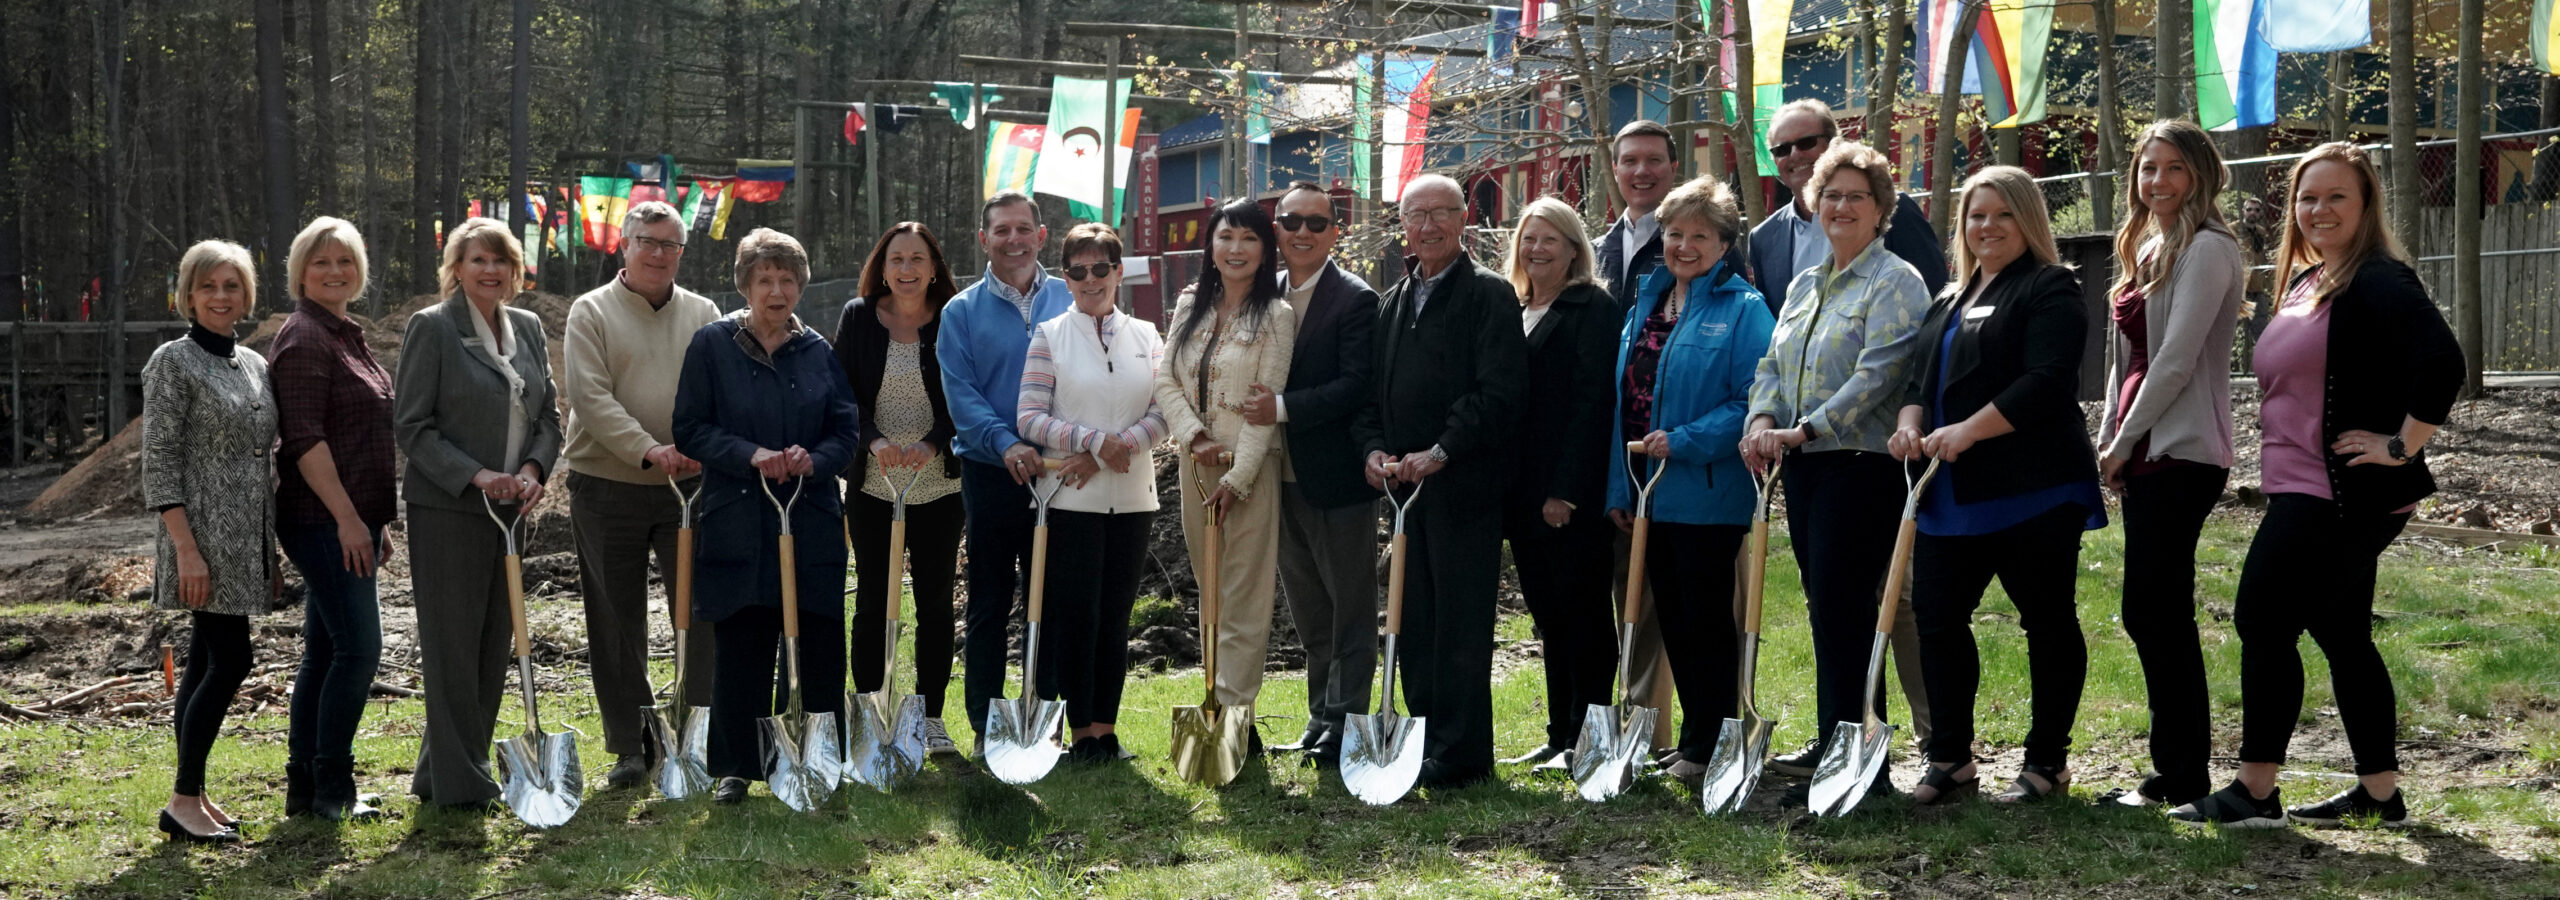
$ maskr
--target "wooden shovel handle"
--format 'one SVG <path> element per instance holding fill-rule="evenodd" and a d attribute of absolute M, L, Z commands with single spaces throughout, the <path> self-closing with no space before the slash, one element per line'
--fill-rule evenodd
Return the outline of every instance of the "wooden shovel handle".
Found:
<path fill-rule="evenodd" d="M 1036 624 L 1043 621 L 1047 551 L 1049 526 L 1042 524 L 1035 528 L 1032 546 L 1027 623 Z"/>
<path fill-rule="evenodd" d="M 673 628 L 680 631 L 688 630 L 690 626 L 695 538 L 694 528 L 687 527 L 679 529 L 677 536 L 677 556 L 671 608 Z"/>
<path fill-rule="evenodd" d="M 1400 634 L 1405 580 L 1408 536 L 1399 532 L 1393 536 L 1391 541 L 1387 612 L 1385 632 L 1391 635 Z"/>
<path fill-rule="evenodd" d="M 796 548 L 793 536 L 786 534 L 779 536 L 780 579 L 785 637 L 795 639 L 800 636 L 796 578 Z"/>
<path fill-rule="evenodd" d="M 898 622 L 903 599 L 901 582 L 903 575 L 906 533 L 906 521 L 892 520 L 890 531 L 886 613 L 885 623 L 894 628 Z"/>
<path fill-rule="evenodd" d="M 1649 517 L 1637 517 L 1632 520 L 1627 573 L 1621 620 L 1622 624 L 1634 624 L 1639 621 L 1645 582 L 1645 563 L 1649 540 Z"/>
<path fill-rule="evenodd" d="M 1746 634 L 1760 633 L 1767 559 L 1769 520 L 1760 516 L 1753 524 L 1747 543 L 1748 560 L 1745 571 L 1746 604 L 1744 609 L 1743 630 Z"/>
<path fill-rule="evenodd" d="M 1916 536 L 1917 519 L 1906 517 L 1901 520 L 1890 567 L 1879 609 L 1876 632 L 1880 634 L 1890 633 L 1893 628 L 1903 587 L 1908 579 Z"/>
<path fill-rule="evenodd" d="M 1215 691 L 1217 640 L 1221 609 L 1221 579 L 1222 528 L 1218 511 L 1213 508 L 1203 511 L 1207 519 L 1203 571 L 1205 576 L 1199 579 L 1201 601 L 1200 612 L 1201 617 L 1200 634 L 1204 672 L 1211 691 Z"/>
<path fill-rule="evenodd" d="M 516 654 L 521 657 L 529 657 L 531 653 L 528 613 L 525 600 L 520 555 L 509 554 L 504 557 L 504 567 L 514 624 L 514 638 Z"/>

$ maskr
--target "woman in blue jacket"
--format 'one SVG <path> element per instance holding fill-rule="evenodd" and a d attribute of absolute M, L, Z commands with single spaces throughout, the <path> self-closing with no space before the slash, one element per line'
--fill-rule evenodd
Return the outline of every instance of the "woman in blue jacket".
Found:
<path fill-rule="evenodd" d="M 1731 613 L 1736 559 L 1747 533 L 1756 491 L 1738 453 L 1755 369 L 1768 347 L 1775 322 L 1759 292 L 1724 257 L 1742 231 L 1742 220 L 1729 187 L 1702 177 L 1673 190 L 1656 211 L 1663 241 L 1664 265 L 1643 279 L 1621 333 L 1612 448 L 1641 439 L 1652 465 L 1665 467 L 1651 505 L 1652 545 L 1674 551 L 1649 554 L 1645 564 L 1683 712 L 1678 761 L 1668 771 L 1693 786 L 1703 777 L 1721 720 L 1735 714 L 1739 640 Z M 1635 498 L 1628 476 L 1628 453 L 1611 453 L 1609 512 L 1622 529 L 1628 527 Z"/>
<path fill-rule="evenodd" d="M 683 362 L 673 420 L 677 448 L 704 465 L 697 534 L 694 616 L 716 625 L 712 728 L 707 761 L 718 803 L 743 801 L 749 781 L 765 777 L 754 722 L 774 712 L 783 687 L 776 676 L 782 626 L 779 519 L 757 479 L 770 479 L 775 494 L 787 501 L 795 488 L 801 492 L 791 511 L 796 544 L 799 612 L 818 621 L 802 626 L 800 676 L 807 712 L 840 712 L 846 666 L 843 610 L 845 547 L 840 535 L 841 503 L 834 476 L 855 459 L 860 426 L 850 386 L 827 342 L 797 319 L 794 311 L 810 272 L 803 247 L 787 235 L 760 227 L 740 241 L 734 273 L 746 307 L 696 331 Z"/>

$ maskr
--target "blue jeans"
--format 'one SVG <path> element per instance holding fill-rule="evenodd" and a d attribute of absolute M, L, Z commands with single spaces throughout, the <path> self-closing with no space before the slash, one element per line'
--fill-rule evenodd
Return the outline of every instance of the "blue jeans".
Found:
<path fill-rule="evenodd" d="M 376 577 L 358 577 L 345 568 L 335 525 L 279 524 L 278 533 L 282 549 L 304 577 L 306 585 L 303 658 L 289 703 L 288 766 L 309 766 L 319 798 L 352 801 L 352 744 L 381 655 L 382 643 Z M 381 528 L 371 530 L 377 549 L 381 548 Z"/>

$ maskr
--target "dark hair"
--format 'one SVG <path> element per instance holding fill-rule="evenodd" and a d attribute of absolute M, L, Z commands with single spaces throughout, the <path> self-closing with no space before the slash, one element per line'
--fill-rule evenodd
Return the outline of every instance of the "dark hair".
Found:
<path fill-rule="evenodd" d="M 1247 228 L 1263 243 L 1263 254 L 1251 295 L 1244 299 L 1240 310 L 1248 326 L 1258 332 L 1272 306 L 1282 301 L 1285 295 L 1277 276 L 1281 266 L 1278 235 L 1272 219 L 1255 200 L 1240 200 L 1222 207 L 1213 214 L 1204 229 L 1209 244 L 1204 250 L 1204 263 L 1199 278 L 1192 289 L 1193 298 L 1176 327 L 1170 349 L 1177 357 L 1188 339 L 1214 311 L 1223 298 L 1224 281 L 1215 262 L 1214 235 L 1221 226 L 1232 225 Z"/>
<path fill-rule="evenodd" d="M 1303 190 L 1315 193 L 1327 203 L 1329 215 L 1340 218 L 1335 200 L 1330 191 L 1314 182 L 1306 180 L 1298 180 L 1290 183 L 1279 196 L 1283 200 L 1288 194 Z M 1277 211 L 1279 200 L 1274 200 L 1274 211 Z"/>
<path fill-rule="evenodd" d="M 980 230 L 984 230 L 991 224 L 990 215 L 994 209 L 1016 204 L 1030 205 L 1033 209 L 1036 222 L 1038 215 L 1037 201 L 1029 195 L 1019 191 L 1002 191 L 986 199 L 982 205 Z"/>
<path fill-rule="evenodd" d="M 1666 154 L 1676 156 L 1674 137 L 1667 127 L 1657 122 L 1646 119 L 1636 119 L 1621 128 L 1613 137 L 1610 146 L 1610 156 L 1614 161 L 1618 144 L 1632 137 L 1657 137 L 1664 143 Z"/>
<path fill-rule="evenodd" d="M 1116 230 L 1100 222 L 1086 222 L 1072 227 L 1065 236 L 1059 261 L 1062 267 L 1078 255 L 1099 250 L 1109 257 L 1112 262 L 1117 263 L 1124 253 L 1124 244 Z"/>
<path fill-rule="evenodd" d="M 939 241 L 928 227 L 919 222 L 905 221 L 893 226 L 881 235 L 868 255 L 858 281 L 858 294 L 867 300 L 878 301 L 890 294 L 884 272 L 887 252 L 894 238 L 903 234 L 914 234 L 924 241 L 933 265 L 932 279 L 925 287 L 925 297 L 929 310 L 938 314 L 940 307 L 956 293 L 956 285 Z"/>

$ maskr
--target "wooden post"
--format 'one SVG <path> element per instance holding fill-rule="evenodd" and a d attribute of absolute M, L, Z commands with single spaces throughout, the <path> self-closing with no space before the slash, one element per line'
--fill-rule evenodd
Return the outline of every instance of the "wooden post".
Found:
<path fill-rule="evenodd" d="M 2388 0 L 2389 126 L 2390 150 L 2384 165 L 2392 228 L 2404 240 L 2415 240 L 2419 234 L 2420 208 L 2417 137 L 2417 90 L 2415 70 L 2414 0 Z"/>
<path fill-rule="evenodd" d="M 804 106 L 793 105 L 794 129 L 792 160 L 794 164 L 792 188 L 793 228 L 795 232 L 803 231 L 810 220 L 813 197 L 810 190 L 811 173 L 809 166 L 810 109 Z M 803 240 L 815 237 L 803 234 Z"/>
<path fill-rule="evenodd" d="M 2458 73 L 2460 94 L 2456 106 L 2455 194 L 2456 198 L 2454 271 L 2456 280 L 2454 329 L 2462 354 L 2465 372 L 2464 396 L 2477 396 L 2484 386 L 2485 339 L 2482 310 L 2482 223 L 2481 172 L 2482 119 L 2494 105 L 2486 94 L 2483 67 L 2484 0 L 2461 0 L 2458 31 Z"/>
<path fill-rule="evenodd" d="M 866 221 L 870 234 L 875 236 L 883 233 L 888 223 L 883 202 L 882 183 L 879 174 L 880 132 L 874 131 L 871 140 L 864 141 L 864 161 Z M 876 103 L 871 109 L 879 109 Z"/>
<path fill-rule="evenodd" d="M 24 430 L 24 423 L 27 416 L 23 392 L 23 363 L 25 352 L 25 323 L 23 319 L 10 324 L 11 340 L 10 400 L 12 419 L 12 465 L 23 465 L 26 459 L 25 454 L 27 440 Z"/>
<path fill-rule="evenodd" d="M 1127 42 L 1126 37 L 1116 37 L 1111 40 L 1106 56 L 1105 93 L 1103 108 L 1102 151 L 1103 176 L 1101 196 L 1098 204 L 1100 220 L 1116 232 L 1122 228 L 1117 199 L 1118 169 L 1116 165 L 1120 120 L 1117 110 L 1122 100 L 1116 89 L 1122 55 Z M 1238 15 L 1241 20 L 1244 7 L 1238 6 Z"/>

